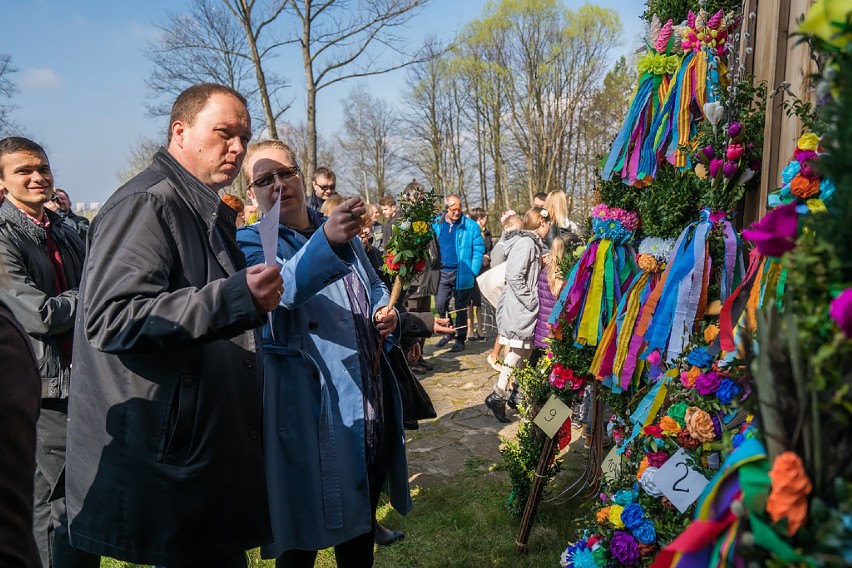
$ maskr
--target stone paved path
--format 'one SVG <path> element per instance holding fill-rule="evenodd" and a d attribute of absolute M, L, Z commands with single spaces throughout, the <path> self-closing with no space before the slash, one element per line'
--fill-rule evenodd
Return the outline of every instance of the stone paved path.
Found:
<path fill-rule="evenodd" d="M 507 408 L 507 413 L 512 420 L 510 424 L 500 423 L 484 405 L 484 399 L 490 393 L 497 378 L 497 373 L 487 364 L 486 357 L 493 346 L 494 337 L 492 333 L 487 342 L 469 341 L 465 352 L 451 353 L 448 347 L 435 349 L 439 336 L 426 341 L 425 357 L 435 364 L 435 370 L 422 378 L 421 383 L 431 396 L 438 418 L 421 422 L 419 430 L 407 431 L 407 452 L 410 478 L 413 485 L 427 486 L 444 478 L 473 470 L 487 470 L 493 465 L 503 463 L 500 451 L 501 437 L 515 438 L 520 424 L 520 416 Z M 574 441 L 568 451 L 581 449 L 580 430 L 574 429 Z"/>

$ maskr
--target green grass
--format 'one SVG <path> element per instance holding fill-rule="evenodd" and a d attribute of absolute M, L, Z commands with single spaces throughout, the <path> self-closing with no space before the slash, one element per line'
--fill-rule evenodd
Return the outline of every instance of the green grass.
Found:
<path fill-rule="evenodd" d="M 415 509 L 406 517 L 399 516 L 387 503 L 380 504 L 377 516 L 385 526 L 405 531 L 406 539 L 387 548 L 376 548 L 375 568 L 485 568 L 543 568 L 559 566 L 559 556 L 573 534 L 573 522 L 578 506 L 543 502 L 528 542 L 528 554 L 517 557 L 514 550 L 520 521 L 511 517 L 504 504 L 509 491 L 509 482 L 506 473 L 481 471 L 485 463 L 471 458 L 467 475 L 460 475 L 439 486 L 415 487 L 411 490 Z M 317 568 L 333 568 L 335 564 L 332 550 L 321 551 L 316 564 Z M 259 551 L 250 552 L 249 566 L 274 567 L 274 561 L 260 559 Z M 111 568 L 125 568 L 133 565 L 105 558 L 100 566 Z"/>

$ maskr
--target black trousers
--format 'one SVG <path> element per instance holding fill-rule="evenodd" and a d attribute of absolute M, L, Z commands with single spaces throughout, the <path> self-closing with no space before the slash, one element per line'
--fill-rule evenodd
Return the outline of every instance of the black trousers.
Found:
<path fill-rule="evenodd" d="M 36 469 L 34 483 L 34 532 L 40 558 L 44 568 L 63 568 L 67 567 L 88 568 L 97 568 L 100 564 L 100 557 L 74 548 L 70 545 L 67 517 L 65 507 L 63 470 L 65 465 L 67 420 L 67 399 L 43 399 L 40 415 L 37 424 Z"/>
<path fill-rule="evenodd" d="M 455 306 L 455 313 L 451 315 L 450 320 L 457 329 L 455 336 L 457 341 L 464 343 L 467 337 L 467 308 L 471 303 L 471 296 L 473 288 L 461 290 L 455 288 L 457 270 L 444 270 L 442 269 L 440 273 L 440 279 L 435 301 L 435 308 L 439 315 L 446 317 L 449 311 L 449 306 L 450 298 L 453 298 Z"/>

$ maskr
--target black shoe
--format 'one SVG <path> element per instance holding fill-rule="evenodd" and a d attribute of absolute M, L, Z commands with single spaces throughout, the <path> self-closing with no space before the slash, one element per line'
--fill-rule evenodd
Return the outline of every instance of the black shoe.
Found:
<path fill-rule="evenodd" d="M 426 360 L 422 357 L 417 361 L 416 360 L 415 365 L 417 365 L 429 371 L 433 370 L 434 368 L 434 364 Z"/>
<path fill-rule="evenodd" d="M 375 534 L 375 543 L 381 546 L 388 546 L 405 538 L 405 532 L 399 531 L 391 530 L 377 523 L 377 526 Z"/>
<path fill-rule="evenodd" d="M 487 396 L 485 400 L 485 404 L 494 414 L 498 421 L 505 423 L 510 423 L 511 421 L 505 414 L 506 399 L 497 395 L 497 394 L 493 392 Z"/>
<path fill-rule="evenodd" d="M 410 369 L 415 376 L 419 377 L 424 376 L 430 372 L 429 370 L 416 363 L 409 365 Z"/>
<path fill-rule="evenodd" d="M 461 341 L 456 341 L 450 349 L 450 352 L 455 352 L 453 353 L 464 351 L 465 349 L 465 343 Z"/>
<path fill-rule="evenodd" d="M 447 345 L 447 343 L 454 337 L 445 335 L 437 342 L 436 346 L 437 348 L 441 348 Z"/>

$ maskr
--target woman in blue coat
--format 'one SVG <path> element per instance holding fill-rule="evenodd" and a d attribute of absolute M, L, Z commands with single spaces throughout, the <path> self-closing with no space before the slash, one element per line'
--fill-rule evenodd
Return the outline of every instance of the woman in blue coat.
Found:
<path fill-rule="evenodd" d="M 334 545 L 338 566 L 372 566 L 375 512 L 380 491 L 385 487 L 395 508 L 403 514 L 411 510 L 403 436 L 401 399 L 397 386 L 384 362 L 378 375 L 371 373 L 379 342 L 396 329 L 397 313 L 387 308 L 388 292 L 373 270 L 357 237 L 365 207 L 359 198 L 350 199 L 332 211 L 328 219 L 305 206 L 305 185 L 291 149 L 279 141 L 270 140 L 251 145 L 243 167 L 263 211 L 268 211 L 281 193 L 277 254 L 284 283 L 280 305 L 263 328 L 264 388 L 264 444 L 273 535 L 274 541 L 261 549 L 264 557 L 277 559 L 276 566 L 314 566 L 316 551 Z M 257 224 L 239 230 L 236 237 L 250 264 L 265 262 Z"/>

